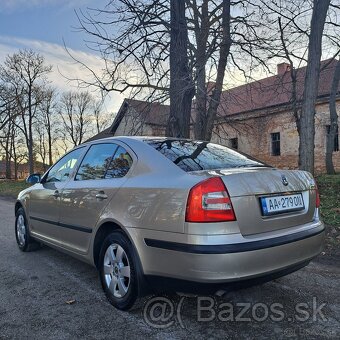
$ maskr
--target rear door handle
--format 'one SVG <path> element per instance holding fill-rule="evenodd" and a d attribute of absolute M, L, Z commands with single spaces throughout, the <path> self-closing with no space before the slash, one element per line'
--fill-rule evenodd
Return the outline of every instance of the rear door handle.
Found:
<path fill-rule="evenodd" d="M 56 191 L 51 195 L 54 196 L 56 198 L 60 197 L 60 194 L 58 190 L 54 190 Z"/>
<path fill-rule="evenodd" d="M 105 193 L 104 191 L 100 191 L 95 197 L 98 199 L 103 200 L 103 199 L 107 199 L 108 197 Z"/>

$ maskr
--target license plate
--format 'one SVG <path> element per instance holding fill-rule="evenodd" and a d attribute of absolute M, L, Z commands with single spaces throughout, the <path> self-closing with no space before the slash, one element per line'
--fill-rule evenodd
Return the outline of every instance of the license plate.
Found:
<path fill-rule="evenodd" d="M 274 196 L 262 197 L 260 198 L 261 202 L 262 210 L 264 216 L 272 215 L 287 212 L 300 210 L 304 210 L 304 204 L 303 197 L 301 193 L 298 194 Z"/>

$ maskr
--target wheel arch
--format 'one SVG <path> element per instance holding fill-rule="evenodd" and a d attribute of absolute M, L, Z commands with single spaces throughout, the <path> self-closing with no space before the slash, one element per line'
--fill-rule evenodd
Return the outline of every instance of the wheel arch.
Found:
<path fill-rule="evenodd" d="M 139 255 L 136 248 L 134 243 L 130 235 L 129 234 L 121 225 L 114 221 L 105 221 L 97 228 L 95 237 L 93 243 L 93 261 L 95 265 L 96 268 L 99 269 L 99 257 L 102 244 L 107 236 L 108 235 L 113 231 L 119 230 L 120 231 L 127 237 L 133 247 L 140 270 L 143 272 L 143 270 Z"/>
<path fill-rule="evenodd" d="M 16 201 L 15 206 L 15 216 L 17 212 L 20 208 L 23 208 L 25 212 L 25 209 L 23 205 L 20 201 Z"/>

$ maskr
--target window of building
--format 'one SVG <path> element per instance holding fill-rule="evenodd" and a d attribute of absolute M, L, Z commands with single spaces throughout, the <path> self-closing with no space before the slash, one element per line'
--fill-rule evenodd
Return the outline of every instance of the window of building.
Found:
<path fill-rule="evenodd" d="M 117 149 L 117 145 L 110 143 L 106 144 L 98 144 L 92 145 L 86 154 L 80 166 L 75 179 L 78 180 L 89 180 L 104 179 L 106 171 L 111 161 L 114 154 Z"/>
<path fill-rule="evenodd" d="M 335 136 L 334 141 L 333 151 L 339 151 L 339 139 L 338 126 L 336 132 Z M 330 125 L 326 125 L 327 136 L 330 132 Z"/>
<path fill-rule="evenodd" d="M 238 139 L 237 137 L 235 138 L 231 138 L 230 141 L 230 147 L 232 147 L 234 149 L 238 149 Z"/>
<path fill-rule="evenodd" d="M 280 133 L 278 132 L 274 132 L 276 133 L 271 133 L 271 150 L 272 156 L 280 156 Z"/>

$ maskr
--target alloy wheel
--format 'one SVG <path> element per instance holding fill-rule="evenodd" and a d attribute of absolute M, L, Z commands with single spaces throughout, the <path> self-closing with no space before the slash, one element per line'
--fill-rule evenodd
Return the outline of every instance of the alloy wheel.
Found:
<path fill-rule="evenodd" d="M 127 255 L 125 251 L 119 244 L 113 243 L 107 249 L 105 253 L 104 260 L 104 272 L 105 282 L 108 288 L 115 297 L 120 298 L 124 297 L 127 293 L 129 289 L 130 283 L 130 266 L 129 261 Z"/>
<path fill-rule="evenodd" d="M 18 241 L 20 246 L 24 246 L 26 241 L 26 231 L 25 220 L 23 215 L 19 215 L 17 219 L 17 235 Z"/>

